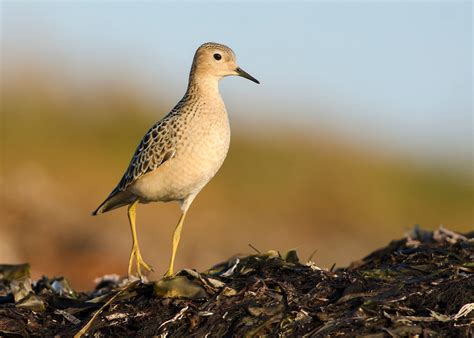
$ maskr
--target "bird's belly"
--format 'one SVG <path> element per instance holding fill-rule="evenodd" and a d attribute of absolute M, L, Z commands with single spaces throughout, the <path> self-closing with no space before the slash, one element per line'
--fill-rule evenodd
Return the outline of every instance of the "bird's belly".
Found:
<path fill-rule="evenodd" d="M 213 131 L 194 137 L 188 143 L 177 149 L 175 156 L 163 164 L 155 170 L 145 175 L 134 183 L 130 189 L 133 193 L 141 198 L 143 202 L 156 201 L 184 201 L 188 196 L 197 194 L 212 178 L 220 168 L 227 154 L 230 141 L 230 131 L 227 127 L 227 130 Z"/>

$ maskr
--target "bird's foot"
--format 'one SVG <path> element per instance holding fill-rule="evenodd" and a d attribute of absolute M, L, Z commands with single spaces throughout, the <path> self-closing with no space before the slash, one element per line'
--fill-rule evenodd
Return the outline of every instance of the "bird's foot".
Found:
<path fill-rule="evenodd" d="M 169 278 L 173 276 L 173 269 L 168 269 L 164 276 L 164 278 Z"/>
<path fill-rule="evenodd" d="M 135 259 L 135 261 L 137 272 L 138 277 L 143 280 L 144 277 L 142 273 L 142 268 L 143 268 L 149 272 L 153 272 L 153 268 L 144 261 L 142 257 L 139 249 L 138 246 L 133 246 L 132 251 L 130 256 L 128 272 L 129 277 L 132 276 L 132 269 L 134 261 Z"/>

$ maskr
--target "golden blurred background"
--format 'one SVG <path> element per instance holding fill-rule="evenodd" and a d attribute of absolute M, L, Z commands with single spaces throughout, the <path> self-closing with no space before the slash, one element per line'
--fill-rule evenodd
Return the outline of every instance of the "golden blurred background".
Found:
<path fill-rule="evenodd" d="M 200 194 L 190 209 L 178 253 L 176 267 L 202 270 L 237 253 L 253 253 L 249 244 L 261 251 L 274 249 L 282 252 L 296 248 L 303 261 L 311 257 L 321 267 L 342 266 L 401 236 L 416 224 L 432 229 L 442 224 L 450 229 L 463 232 L 473 229 L 473 204 L 474 190 L 470 162 L 441 164 L 421 160 L 411 154 L 383 150 L 376 142 L 358 142 L 343 133 L 323 128 L 303 127 L 276 121 L 237 119 L 241 112 L 235 95 L 228 106 L 233 129 L 230 152 L 220 172 Z M 121 177 L 139 140 L 149 127 L 164 115 L 180 97 L 168 95 L 165 75 L 153 99 L 143 94 L 142 85 L 129 80 L 127 72 L 101 78 L 92 71 L 86 75 L 97 79 L 80 86 L 72 82 L 62 67 L 56 66 L 57 55 L 51 58 L 32 55 L 10 55 L 2 61 L 1 96 L 0 263 L 31 262 L 34 277 L 64 275 L 79 289 L 90 288 L 95 277 L 111 273 L 126 274 L 131 240 L 125 208 L 96 217 L 90 216 L 91 211 L 106 197 Z M 143 256 L 156 270 L 149 278 L 158 278 L 165 272 L 171 249 L 171 235 L 179 216 L 178 204 L 139 205 L 137 217 L 138 234 Z M 254 115 L 270 116 L 274 106 L 262 99 L 254 109 Z M 316 119 L 327 107 L 314 104 L 305 107 Z M 258 98 L 258 87 L 242 82 L 238 85 L 245 86 Z M 234 94 L 229 90 L 223 98 L 231 98 Z M 2 38 L 12 33 L 3 28 Z M 258 78 L 258 71 L 253 72 L 243 67 Z M 189 63 L 193 55 L 186 55 Z"/>

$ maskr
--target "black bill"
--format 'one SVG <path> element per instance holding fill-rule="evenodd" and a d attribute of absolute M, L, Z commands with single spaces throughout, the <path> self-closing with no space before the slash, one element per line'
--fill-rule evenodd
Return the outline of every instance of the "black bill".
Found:
<path fill-rule="evenodd" d="M 254 82 L 258 84 L 260 83 L 259 81 L 243 70 L 239 67 L 236 70 L 236 71 L 238 75 Z"/>

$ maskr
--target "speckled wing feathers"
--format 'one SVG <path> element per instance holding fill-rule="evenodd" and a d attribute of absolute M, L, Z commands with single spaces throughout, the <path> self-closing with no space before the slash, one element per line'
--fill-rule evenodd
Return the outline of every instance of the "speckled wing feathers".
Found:
<path fill-rule="evenodd" d="M 171 125 L 171 120 L 175 117 L 174 114 L 170 114 L 157 123 L 147 132 L 138 146 L 124 175 L 112 194 L 115 192 L 124 191 L 136 180 L 147 173 L 152 171 L 174 156 L 176 149 L 174 133 L 174 129 Z"/>

